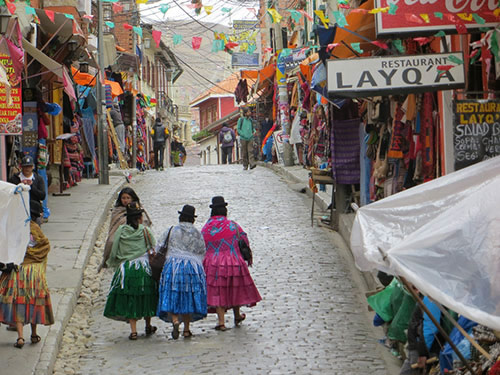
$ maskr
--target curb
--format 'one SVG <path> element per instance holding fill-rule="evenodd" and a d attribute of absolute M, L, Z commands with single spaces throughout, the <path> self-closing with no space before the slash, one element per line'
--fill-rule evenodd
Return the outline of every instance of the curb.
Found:
<path fill-rule="evenodd" d="M 98 233 L 97 229 L 101 226 L 107 217 L 108 212 L 114 196 L 117 192 L 125 183 L 125 179 L 119 179 L 110 189 L 106 195 L 102 198 L 97 206 L 97 210 L 85 233 L 84 239 L 80 247 L 77 258 L 73 266 L 74 270 L 79 272 L 74 276 L 78 278 L 77 288 L 70 288 L 66 289 L 58 307 L 54 323 L 50 328 L 44 341 L 39 360 L 35 367 L 34 374 L 39 375 L 52 375 L 56 359 L 66 326 L 74 311 L 78 297 L 80 293 L 83 280 L 83 273 L 86 267 L 96 241 Z"/>

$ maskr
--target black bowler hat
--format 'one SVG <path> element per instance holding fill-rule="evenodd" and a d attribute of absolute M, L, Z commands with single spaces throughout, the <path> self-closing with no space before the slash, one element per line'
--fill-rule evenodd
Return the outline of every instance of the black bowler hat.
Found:
<path fill-rule="evenodd" d="M 34 166 L 34 161 L 32 157 L 28 155 L 27 155 L 23 157 L 21 162 L 21 166 Z"/>
<path fill-rule="evenodd" d="M 126 213 L 127 217 L 141 216 L 144 211 L 137 202 L 131 202 L 133 203 L 128 204 L 126 208 Z"/>
<path fill-rule="evenodd" d="M 212 204 L 208 207 L 212 208 L 224 206 L 224 207 L 228 205 L 228 204 L 224 199 L 222 196 L 216 196 L 212 198 Z"/>
<path fill-rule="evenodd" d="M 195 218 L 198 216 L 196 215 L 195 214 L 195 207 L 194 207 L 190 205 L 184 205 L 182 209 L 182 211 L 178 211 L 179 214 Z"/>

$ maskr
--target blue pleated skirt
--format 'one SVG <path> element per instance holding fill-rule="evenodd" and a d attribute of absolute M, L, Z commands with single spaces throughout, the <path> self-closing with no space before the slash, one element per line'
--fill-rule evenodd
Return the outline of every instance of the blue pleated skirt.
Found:
<path fill-rule="evenodd" d="M 185 259 L 172 257 L 167 259 L 162 272 L 159 288 L 159 300 L 157 310 L 157 316 L 164 321 L 171 322 L 171 314 L 181 315 L 182 314 L 191 315 L 191 321 L 196 321 L 204 318 L 207 314 L 207 303 L 206 280 L 205 273 L 202 264 L 196 262 L 191 259 Z"/>

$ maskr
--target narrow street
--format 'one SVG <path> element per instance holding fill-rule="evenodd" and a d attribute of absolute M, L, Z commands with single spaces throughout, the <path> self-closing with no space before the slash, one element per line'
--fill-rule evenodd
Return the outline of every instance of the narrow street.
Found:
<path fill-rule="evenodd" d="M 152 323 L 160 328 L 152 338 L 144 336 L 144 321 L 138 322 L 139 341 L 128 341 L 129 328 L 127 324 L 106 319 L 102 314 L 112 272 L 108 270 L 100 273 L 100 296 L 95 300 L 86 337 L 90 338 L 74 373 L 89 374 L 165 374 L 239 373 L 246 374 L 388 374 L 361 299 L 361 292 L 353 281 L 347 262 L 334 246 L 329 232 L 316 226 L 311 228 L 309 218 L 310 201 L 292 189 L 278 176 L 268 169 L 259 167 L 251 171 L 243 171 L 240 164 L 215 166 L 172 168 L 162 172 L 149 171 L 132 185 L 154 222 L 153 229 L 156 236 L 178 221 L 177 211 L 186 203 L 196 206 L 198 218 L 195 224 L 200 229 L 208 218 L 211 196 L 223 195 L 228 203 L 229 217 L 236 220 L 248 232 L 254 254 L 254 264 L 251 273 L 263 298 L 262 302 L 252 309 L 244 308 L 247 318 L 240 328 L 233 328 L 232 313 L 226 316 L 226 324 L 233 329 L 223 332 L 214 331 L 217 318 L 213 315 L 192 325 L 193 339 L 170 339 L 171 326 L 157 319 Z"/>

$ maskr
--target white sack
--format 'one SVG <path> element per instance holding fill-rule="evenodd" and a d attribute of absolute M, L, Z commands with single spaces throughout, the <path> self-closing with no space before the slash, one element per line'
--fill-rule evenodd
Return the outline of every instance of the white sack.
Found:
<path fill-rule="evenodd" d="M 357 212 L 351 235 L 351 246 L 358 269 L 365 270 L 380 269 L 389 273 L 403 276 L 418 287 L 422 292 L 468 318 L 500 331 L 500 157 L 496 157 L 415 187 L 360 208 Z M 387 256 L 384 262 L 378 248 L 382 249 Z"/>
<path fill-rule="evenodd" d="M 30 236 L 30 224 L 28 220 L 30 211 L 29 200 L 29 187 L 25 185 L 18 185 L 25 190 L 20 193 L 14 193 L 17 186 L 0 180 L 0 262 L 5 263 L 13 263 L 18 265 L 23 261 Z"/>

